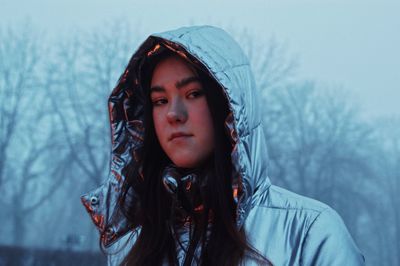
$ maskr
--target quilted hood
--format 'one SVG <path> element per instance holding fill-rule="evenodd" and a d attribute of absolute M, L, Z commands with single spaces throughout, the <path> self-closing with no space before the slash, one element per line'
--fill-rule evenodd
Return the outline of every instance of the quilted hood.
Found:
<path fill-rule="evenodd" d="M 225 126 L 233 144 L 232 155 L 233 172 L 231 176 L 237 204 L 237 226 L 241 227 L 256 199 L 266 191 L 271 184 L 267 174 L 267 153 L 264 133 L 261 121 L 262 115 L 258 101 L 260 97 L 256 90 L 254 77 L 248 60 L 236 41 L 222 29 L 210 26 L 192 26 L 155 34 L 148 37 L 133 55 L 109 98 L 109 109 L 112 144 L 110 170 L 108 177 L 100 187 L 82 196 L 81 200 L 100 232 L 102 244 L 107 247 L 124 235 L 132 229 L 122 213 L 115 206 L 120 195 L 125 177 L 123 173 L 128 164 L 137 162 L 136 153 L 143 144 L 143 117 L 144 97 L 143 89 L 140 83 L 140 68 L 144 58 L 154 53 L 159 49 L 169 49 L 207 70 L 223 89 L 229 103 L 230 113 L 225 122 Z"/>

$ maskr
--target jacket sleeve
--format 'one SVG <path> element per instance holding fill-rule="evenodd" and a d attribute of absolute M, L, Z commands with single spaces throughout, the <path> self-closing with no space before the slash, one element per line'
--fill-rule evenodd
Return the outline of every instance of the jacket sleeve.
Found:
<path fill-rule="evenodd" d="M 337 212 L 329 207 L 321 212 L 315 219 L 308 230 L 303 246 L 301 260 L 301 265 L 338 266 L 346 265 L 350 266 L 357 265 L 365 265 L 365 259 L 357 247 L 346 227 L 342 219 Z"/>

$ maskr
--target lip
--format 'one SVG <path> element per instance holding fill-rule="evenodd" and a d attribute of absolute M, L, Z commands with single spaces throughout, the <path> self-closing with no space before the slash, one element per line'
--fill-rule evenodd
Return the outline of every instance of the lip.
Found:
<path fill-rule="evenodd" d="M 176 132 L 170 135 L 172 136 L 169 137 L 169 141 L 171 141 L 176 138 L 183 137 L 188 137 L 193 136 L 192 134 L 181 132 Z"/>

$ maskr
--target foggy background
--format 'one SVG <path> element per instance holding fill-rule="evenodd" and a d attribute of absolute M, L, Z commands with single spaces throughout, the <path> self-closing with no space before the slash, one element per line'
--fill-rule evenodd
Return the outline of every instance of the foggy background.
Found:
<path fill-rule="evenodd" d="M 133 52 L 149 34 L 192 24 L 209 24 L 221 27 L 233 35 L 246 52 L 251 61 L 263 104 L 272 182 L 300 194 L 315 198 L 335 208 L 342 217 L 369 265 L 400 265 L 400 162 L 400 51 L 400 1 L 305 1 L 286 0 L 278 1 L 190 1 L 99 1 L 8 1 L 0 0 L 0 222 L 0 265 L 27 265 L 97 265 L 105 263 L 98 246 L 98 234 L 80 202 L 80 195 L 98 186 L 107 175 L 110 147 L 107 98 Z"/>

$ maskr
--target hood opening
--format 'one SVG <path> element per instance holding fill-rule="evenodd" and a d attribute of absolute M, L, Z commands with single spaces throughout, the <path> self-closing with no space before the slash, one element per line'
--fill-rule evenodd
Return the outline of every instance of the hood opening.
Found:
<path fill-rule="evenodd" d="M 117 88 L 121 86 L 125 83 L 127 99 L 134 102 L 137 110 L 133 110 L 134 117 L 141 113 L 141 123 L 137 122 L 137 119 L 131 120 L 129 109 L 126 109 L 126 120 L 129 125 L 140 127 L 140 130 L 129 130 L 135 136 L 138 131 L 143 130 L 143 116 L 144 110 L 141 110 L 146 103 L 148 95 L 147 89 L 150 78 L 156 64 L 165 58 L 171 55 L 178 55 L 186 61 L 194 68 L 199 75 L 211 79 L 218 84 L 219 90 L 220 88 L 228 104 L 228 112 L 225 118 L 225 131 L 232 145 L 232 164 L 236 165 L 239 158 L 234 154 L 239 140 L 235 127 L 233 113 L 230 104 L 230 100 L 223 85 L 215 78 L 203 63 L 188 52 L 184 48 L 177 44 L 157 37 L 150 37 L 141 47 L 136 54 L 132 58 Z M 233 194 L 235 202 L 238 203 L 242 194 L 240 174 L 232 166 L 233 172 L 231 177 L 234 194 Z M 140 91 L 139 95 L 133 95 L 132 90 Z M 140 103 L 133 97 L 142 97 Z M 129 83 L 137 85 L 132 89 Z M 137 152 L 135 157 L 139 156 Z M 133 123 L 129 121 L 136 121 Z"/>

